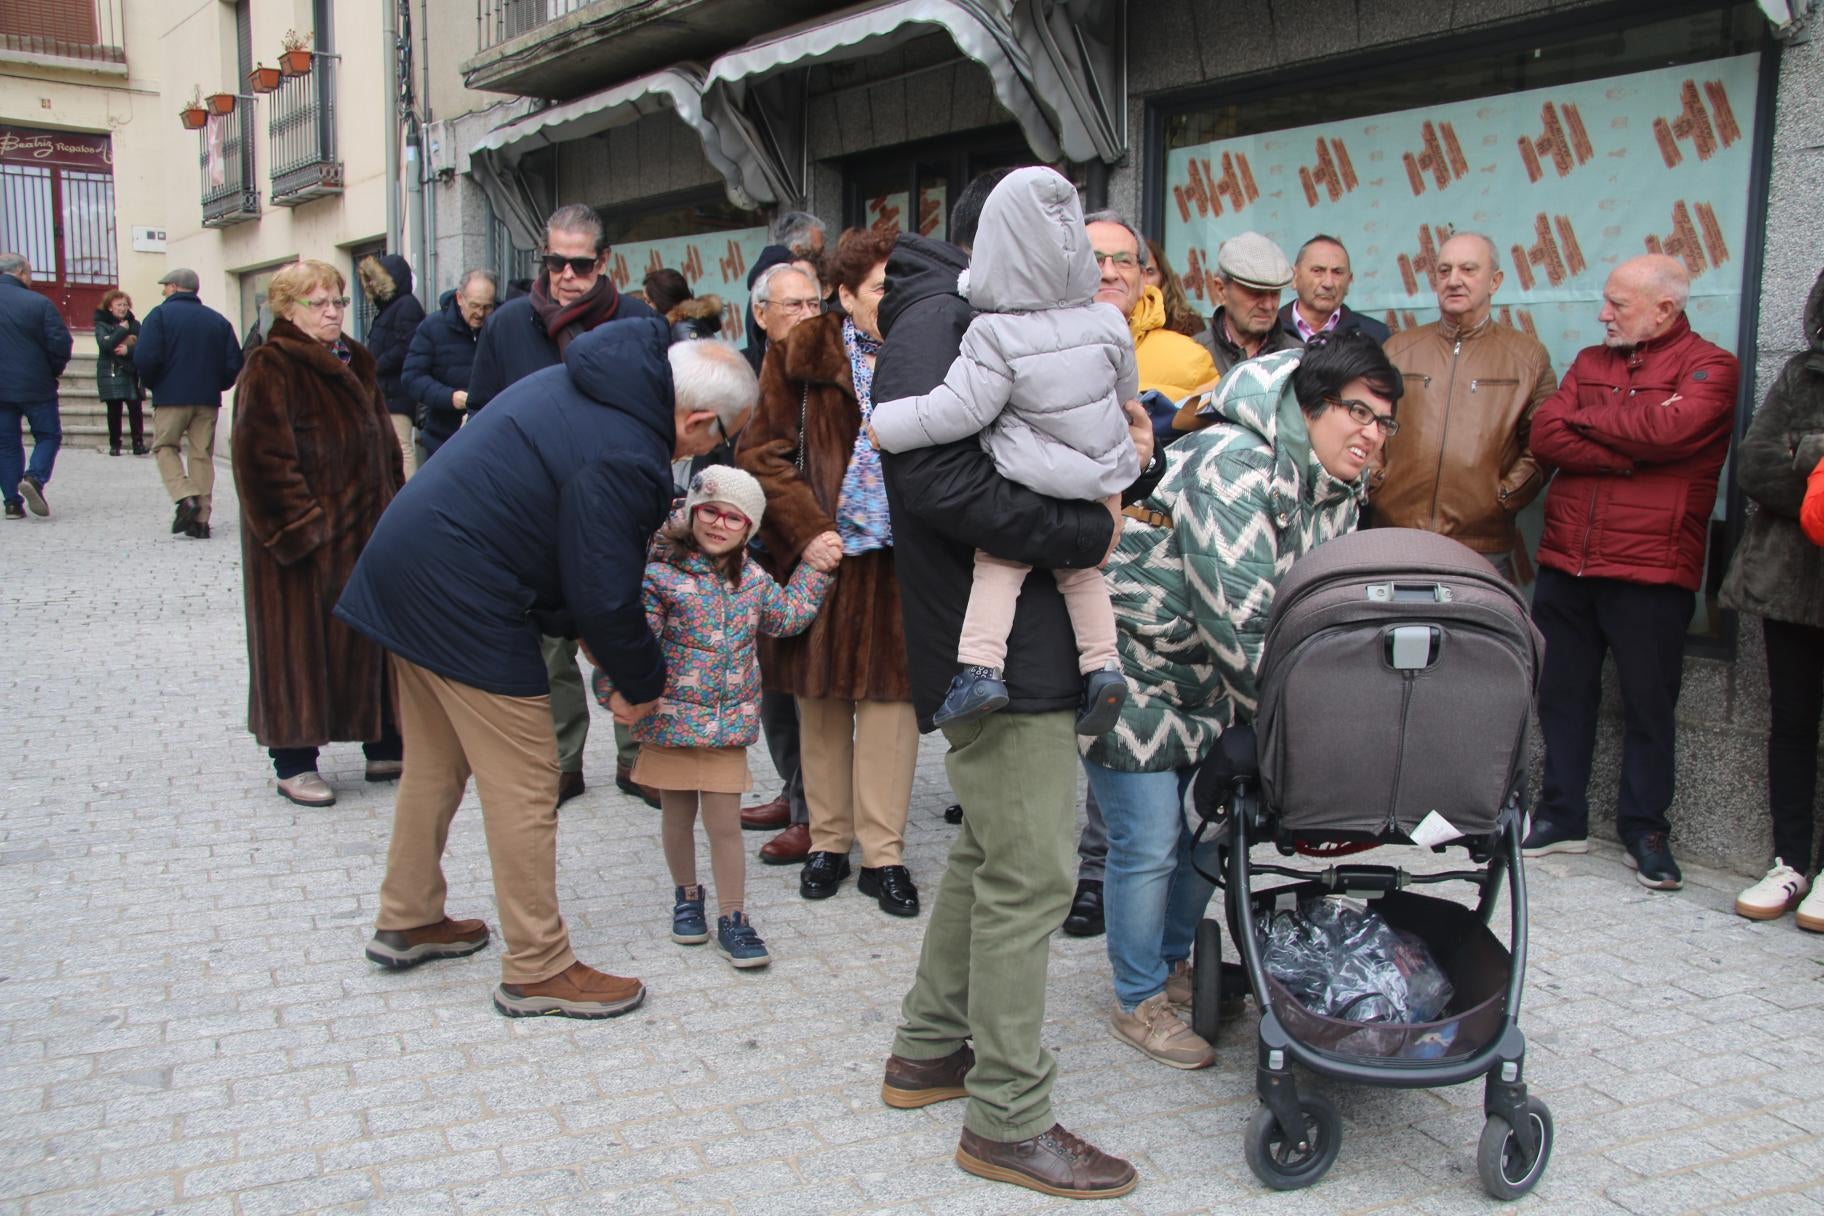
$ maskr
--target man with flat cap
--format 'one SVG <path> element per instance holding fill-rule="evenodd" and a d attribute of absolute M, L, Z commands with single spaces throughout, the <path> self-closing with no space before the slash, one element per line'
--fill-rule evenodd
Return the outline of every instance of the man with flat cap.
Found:
<path fill-rule="evenodd" d="M 1224 241 L 1217 252 L 1215 297 L 1218 302 L 1207 330 L 1194 339 L 1209 351 L 1218 371 L 1224 374 L 1243 360 L 1303 345 L 1297 336 L 1280 325 L 1279 311 L 1282 292 L 1293 283 L 1293 269 L 1284 252 L 1270 239 L 1250 230 Z"/>
<path fill-rule="evenodd" d="M 153 454 L 168 493 L 176 506 L 171 531 L 199 539 L 208 539 L 214 477 L 213 450 L 222 393 L 233 386 L 243 363 L 242 349 L 231 322 L 199 300 L 200 279 L 193 270 L 178 267 L 159 279 L 165 299 L 146 316 L 132 358 L 154 401 Z"/>

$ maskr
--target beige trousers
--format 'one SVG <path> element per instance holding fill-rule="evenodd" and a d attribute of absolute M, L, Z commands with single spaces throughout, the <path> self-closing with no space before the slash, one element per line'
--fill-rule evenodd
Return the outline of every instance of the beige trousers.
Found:
<path fill-rule="evenodd" d="M 847 855 L 853 843 L 860 841 L 863 865 L 871 868 L 901 864 L 904 832 L 917 757 L 918 736 L 916 715 L 911 702 L 878 702 L 799 698 L 800 750 L 811 835 L 811 849 Z"/>
<path fill-rule="evenodd" d="M 975 556 L 973 585 L 959 640 L 958 661 L 962 664 L 1004 669 L 1008 642 L 1021 589 L 1032 568 L 978 550 Z M 1108 590 L 1100 569 L 1080 570 L 1059 569 L 1051 571 L 1064 600 L 1075 637 L 1081 673 L 1117 666 L 1116 625 Z"/>
<path fill-rule="evenodd" d="M 436 674 L 393 655 L 406 766 L 397 791 L 393 830 L 376 929 L 408 929 L 436 923 L 445 916 L 446 885 L 441 864 L 451 825 L 471 773 L 476 778 L 503 939 L 502 980 L 510 984 L 533 984 L 563 971 L 576 961 L 558 906 L 556 872 L 558 765 L 548 698 L 494 695 Z"/>
<path fill-rule="evenodd" d="M 194 496 L 200 503 L 199 522 L 206 523 L 210 521 L 214 478 L 213 451 L 219 408 L 207 406 L 159 405 L 154 407 L 153 457 L 172 502 Z"/>
<path fill-rule="evenodd" d="M 415 473 L 417 465 L 413 440 L 413 420 L 409 415 L 389 414 L 396 435 L 402 450 L 405 476 L 408 480 Z"/>

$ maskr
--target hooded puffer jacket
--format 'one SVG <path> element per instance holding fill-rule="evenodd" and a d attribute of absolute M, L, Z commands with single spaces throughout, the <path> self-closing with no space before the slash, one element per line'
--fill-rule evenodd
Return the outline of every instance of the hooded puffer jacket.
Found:
<path fill-rule="evenodd" d="M 1807 349 L 1791 357 L 1755 415 L 1737 454 L 1737 478 L 1753 505 L 1721 593 L 1724 604 L 1736 610 L 1791 623 L 1824 628 L 1824 551 L 1801 530 L 1800 516 L 1809 477 L 1824 457 L 1824 275 L 1822 271 L 1810 292 L 1803 320 Z"/>
<path fill-rule="evenodd" d="M 1118 624 L 1118 645 L 1132 694 L 1115 729 L 1090 744 L 1087 757 L 1119 771 L 1163 772 L 1196 764 L 1231 723 L 1251 721 L 1257 705 L 1257 676 L 1266 629 L 1278 584 L 1297 558 L 1320 543 L 1356 529 L 1360 488 L 1337 480 L 1317 461 L 1291 380 L 1304 352 L 1296 349 L 1243 362 L 1227 375 L 1215 404 L 1217 423 L 1179 439 L 1166 450 L 1166 475 L 1143 504 L 1170 517 L 1166 527 L 1129 520 L 1105 572 Z"/>
<path fill-rule="evenodd" d="M 1138 391 L 1133 349 L 1124 320 L 1112 305 L 1092 302 L 1098 279 L 1074 186 L 1054 171 L 1040 167 L 1017 170 L 996 187 L 984 207 L 966 284 L 967 299 L 977 311 L 944 384 L 925 395 L 877 404 L 871 421 L 883 451 L 896 452 L 951 442 L 979 433 L 1001 476 L 1051 497 L 1089 500 L 1118 494 L 1135 480 L 1141 469 L 1121 405 Z"/>
<path fill-rule="evenodd" d="M 416 413 L 415 403 L 402 384 L 404 364 L 413 336 L 427 315 L 413 293 L 413 274 L 405 258 L 389 254 L 363 259 L 358 268 L 363 287 L 378 308 L 369 326 L 364 342 L 375 359 L 379 386 L 391 413 L 411 416 Z"/>

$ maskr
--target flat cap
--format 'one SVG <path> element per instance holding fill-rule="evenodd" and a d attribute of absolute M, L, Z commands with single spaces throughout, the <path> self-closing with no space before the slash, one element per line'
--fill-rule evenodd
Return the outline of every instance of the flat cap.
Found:
<path fill-rule="evenodd" d="M 157 281 L 159 285 L 175 285 L 181 290 L 194 292 L 200 290 L 200 280 L 195 271 L 187 268 L 176 268 L 169 271 Z"/>
<path fill-rule="evenodd" d="M 1231 238 L 1219 247 L 1216 269 L 1221 277 L 1261 290 L 1284 289 L 1292 284 L 1293 270 L 1284 252 L 1270 239 L 1250 230 Z"/>

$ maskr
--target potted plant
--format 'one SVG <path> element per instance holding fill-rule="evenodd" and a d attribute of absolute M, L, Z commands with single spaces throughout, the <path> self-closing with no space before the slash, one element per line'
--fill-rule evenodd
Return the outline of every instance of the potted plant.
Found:
<path fill-rule="evenodd" d="M 210 113 L 218 115 L 232 114 L 235 110 L 238 99 L 234 93 L 225 91 L 210 94 L 204 100 Z"/>
<path fill-rule="evenodd" d="M 257 65 L 249 74 L 248 83 L 252 92 L 259 94 L 267 94 L 276 90 L 280 84 L 282 73 L 280 68 Z"/>
<path fill-rule="evenodd" d="M 200 86 L 193 88 L 192 96 L 186 104 L 180 108 L 180 119 L 186 129 L 199 130 L 206 125 L 208 112 L 203 104 Z"/>
<path fill-rule="evenodd" d="M 288 29 L 282 39 L 282 51 L 279 57 L 282 73 L 286 76 L 305 76 L 311 71 L 312 61 L 310 46 L 311 38 L 309 34 L 300 34 L 294 29 Z"/>

